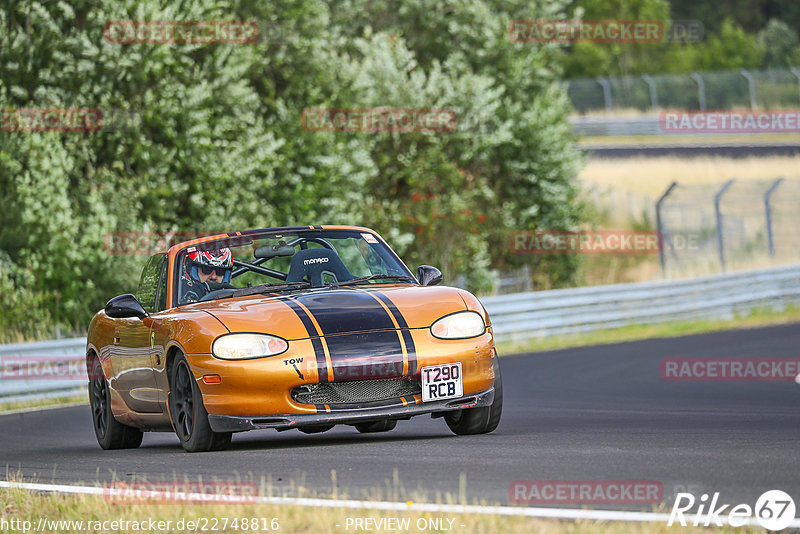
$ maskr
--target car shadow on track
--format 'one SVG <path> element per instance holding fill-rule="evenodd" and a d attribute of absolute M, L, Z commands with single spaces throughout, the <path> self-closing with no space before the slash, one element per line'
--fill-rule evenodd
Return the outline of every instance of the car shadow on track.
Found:
<path fill-rule="evenodd" d="M 338 433 L 327 436 L 323 435 L 291 435 L 283 436 L 279 435 L 239 438 L 235 436 L 231 444 L 226 450 L 233 451 L 262 450 L 260 449 L 279 450 L 287 449 L 296 450 L 306 448 L 328 447 L 396 443 L 465 438 L 446 433 L 422 435 L 393 434 L 350 434 Z M 141 449 L 150 450 L 183 450 L 178 442 L 147 444 L 147 437 Z"/>

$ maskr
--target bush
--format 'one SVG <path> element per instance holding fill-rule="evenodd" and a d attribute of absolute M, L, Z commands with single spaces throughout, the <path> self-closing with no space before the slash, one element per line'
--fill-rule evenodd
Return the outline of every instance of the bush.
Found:
<path fill-rule="evenodd" d="M 411 263 L 438 263 L 451 281 L 464 274 L 471 289 L 490 289 L 493 272 L 520 263 L 508 250 L 509 231 L 541 228 L 575 228 L 582 216 L 573 182 L 579 161 L 567 119 L 571 109 L 562 90 L 555 87 L 561 73 L 555 52 L 548 47 L 510 42 L 507 32 L 509 19 L 561 16 L 564 4 L 552 2 L 469 0 L 456 10 L 425 0 L 399 2 L 283 0 L 266 4 L 224 0 L 210 4 L 197 0 L 185 2 L 179 13 L 155 0 L 128 0 L 70 4 L 36 0 L 4 3 L 0 11 L 0 100 L 6 108 L 94 108 L 127 111 L 137 118 L 131 127 L 90 132 L 8 133 L 0 150 L 0 248 L 23 279 L 4 279 L 4 292 L 11 287 L 33 303 L 32 320 L 7 317 L 1 327 L 30 333 L 44 320 L 79 329 L 113 295 L 133 290 L 144 258 L 109 255 L 103 239 L 110 231 L 215 232 L 233 229 L 315 223 L 366 223 L 387 236 Z M 121 45 L 103 41 L 104 23 L 124 19 L 173 20 L 259 20 L 264 39 L 253 45 Z M 303 130 L 300 120 L 304 108 L 362 107 L 453 108 L 459 127 L 452 133 L 328 133 Z M 551 262 L 536 275 L 557 285 L 570 282 L 575 266 L 557 259 Z"/>

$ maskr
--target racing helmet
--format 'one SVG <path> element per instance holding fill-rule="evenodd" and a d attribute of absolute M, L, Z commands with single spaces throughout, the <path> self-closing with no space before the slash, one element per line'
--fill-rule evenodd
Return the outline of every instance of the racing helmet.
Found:
<path fill-rule="evenodd" d="M 211 269 L 216 269 L 217 271 L 224 270 L 223 283 L 228 283 L 230 282 L 233 265 L 233 260 L 232 253 L 229 248 L 219 248 L 221 249 L 200 250 L 196 250 L 188 254 L 186 263 L 189 268 L 192 278 L 199 281 L 198 268 L 210 272 Z"/>

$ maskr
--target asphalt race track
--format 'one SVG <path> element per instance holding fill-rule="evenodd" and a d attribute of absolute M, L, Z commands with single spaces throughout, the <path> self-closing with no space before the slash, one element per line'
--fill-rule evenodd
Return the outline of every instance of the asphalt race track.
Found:
<path fill-rule="evenodd" d="M 88 406 L 0 416 L 0 461 L 10 473 L 20 472 L 41 482 L 69 483 L 117 480 L 192 480 L 271 479 L 274 488 L 290 489 L 293 482 L 330 495 L 332 470 L 336 469 L 339 494 L 354 498 L 389 498 L 395 470 L 405 492 L 400 497 L 436 499 L 437 492 L 458 495 L 461 473 L 465 473 L 467 497 L 495 504 L 509 504 L 508 484 L 516 480 L 661 480 L 668 502 L 676 489 L 691 487 L 695 493 L 720 491 L 723 502 L 752 504 L 763 491 L 780 488 L 796 498 L 800 495 L 800 386 L 792 382 L 667 382 L 660 377 L 660 361 L 667 357 L 732 357 L 797 358 L 800 345 L 800 324 L 590 347 L 502 358 L 506 402 L 502 422 L 494 434 L 468 437 L 453 436 L 442 420 L 424 416 L 401 422 L 391 433 L 362 435 L 350 427 L 340 427 L 321 435 L 305 435 L 295 430 L 286 432 L 262 431 L 235 435 L 231 448 L 221 453 L 185 454 L 173 433 L 146 434 L 140 450 L 102 451 L 94 439 Z"/>

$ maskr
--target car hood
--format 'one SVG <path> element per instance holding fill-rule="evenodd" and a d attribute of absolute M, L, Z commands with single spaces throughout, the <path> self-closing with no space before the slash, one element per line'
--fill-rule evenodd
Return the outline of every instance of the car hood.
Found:
<path fill-rule="evenodd" d="M 468 309 L 460 290 L 456 288 L 383 284 L 378 287 L 374 286 L 345 287 L 336 289 L 322 288 L 276 295 L 259 295 L 197 303 L 192 305 L 214 315 L 230 332 L 260 332 L 274 334 L 290 340 L 314 337 L 386 330 L 429 327 L 434 321 L 445 315 Z"/>

